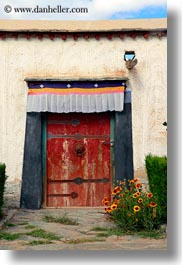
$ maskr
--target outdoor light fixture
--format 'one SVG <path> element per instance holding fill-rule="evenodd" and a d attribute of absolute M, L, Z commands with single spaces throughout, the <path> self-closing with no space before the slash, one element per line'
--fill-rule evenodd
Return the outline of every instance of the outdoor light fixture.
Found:
<path fill-rule="evenodd" d="M 133 51 L 125 51 L 124 57 L 124 61 L 125 59 L 127 69 L 130 70 L 134 68 L 134 67 L 137 63 L 137 59 L 135 59 L 135 52 Z"/>

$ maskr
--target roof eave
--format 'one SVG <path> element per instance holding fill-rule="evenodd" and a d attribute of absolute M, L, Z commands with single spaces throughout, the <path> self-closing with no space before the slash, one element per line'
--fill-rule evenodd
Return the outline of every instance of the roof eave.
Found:
<path fill-rule="evenodd" d="M 149 19 L 127 20 L 108 20 L 86 21 L 67 21 L 37 20 L 39 21 L 33 20 L 0 20 L 0 31 L 3 32 L 50 32 L 54 33 L 59 32 L 67 33 L 97 32 L 110 32 L 143 31 L 167 31 L 167 19 Z"/>

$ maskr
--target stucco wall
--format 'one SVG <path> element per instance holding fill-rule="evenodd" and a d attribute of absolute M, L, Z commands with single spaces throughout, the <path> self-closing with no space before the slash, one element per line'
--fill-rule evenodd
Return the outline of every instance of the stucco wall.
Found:
<path fill-rule="evenodd" d="M 150 37 L 147 41 L 142 37 L 137 37 L 135 40 L 128 37 L 123 40 L 116 38 L 109 40 L 103 37 L 98 41 L 94 39 L 85 40 L 81 39 L 74 41 L 71 37 L 65 41 L 56 38 L 54 41 L 48 39 L 38 40 L 34 39 L 28 40 L 21 38 L 16 40 L 12 39 L 0 40 L 0 59 L 1 57 L 0 72 L 1 79 L 0 86 L 0 161 L 6 163 L 7 166 L 8 182 L 14 181 L 20 187 L 21 180 L 23 157 L 26 114 L 27 88 L 24 78 L 33 76 L 50 77 L 58 77 L 69 76 L 74 78 L 80 76 L 97 77 L 108 76 L 112 77 L 117 76 L 129 76 L 128 87 L 133 91 L 132 95 L 133 137 L 134 159 L 135 176 L 141 175 L 145 176 L 144 169 L 144 156 L 150 152 L 157 155 L 162 155 L 166 154 L 166 129 L 162 124 L 167 118 L 166 110 L 167 108 L 167 94 L 166 90 L 167 84 L 167 54 L 167 43 L 166 36 L 160 39 L 156 37 Z M 134 69 L 129 72 L 126 69 L 123 57 L 125 50 L 135 50 L 138 63 Z"/>

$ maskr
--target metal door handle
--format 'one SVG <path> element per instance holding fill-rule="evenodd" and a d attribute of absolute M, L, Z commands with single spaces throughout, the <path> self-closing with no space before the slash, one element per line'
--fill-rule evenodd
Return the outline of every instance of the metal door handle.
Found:
<path fill-rule="evenodd" d="M 114 141 L 112 140 L 110 141 L 102 141 L 102 144 L 106 145 L 110 145 L 112 148 L 114 145 Z"/>

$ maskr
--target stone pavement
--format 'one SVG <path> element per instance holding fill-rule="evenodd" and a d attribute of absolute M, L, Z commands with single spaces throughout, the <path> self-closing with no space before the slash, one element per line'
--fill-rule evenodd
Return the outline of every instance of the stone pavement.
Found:
<path fill-rule="evenodd" d="M 108 236 L 104 235 L 104 231 L 92 231 L 97 227 L 109 229 L 114 227 L 114 225 L 105 214 L 103 208 L 63 208 L 59 209 L 51 209 L 29 210 L 17 209 L 19 210 L 11 210 L 9 217 L 3 227 L 1 222 L 0 230 L 0 250 L 109 250 L 167 250 L 167 238 L 157 239 L 143 238 L 133 235 L 126 235 L 120 236 L 112 235 Z M 45 222 L 44 217 L 48 215 L 54 217 L 65 216 L 74 220 L 79 224 L 75 225 L 69 225 L 52 222 Z M 26 234 L 38 229 L 42 229 L 47 232 L 52 233 L 61 239 L 51 240 L 35 237 Z M 15 240 L 8 240 L 1 237 L 4 233 L 11 234 L 18 234 L 19 238 Z"/>

